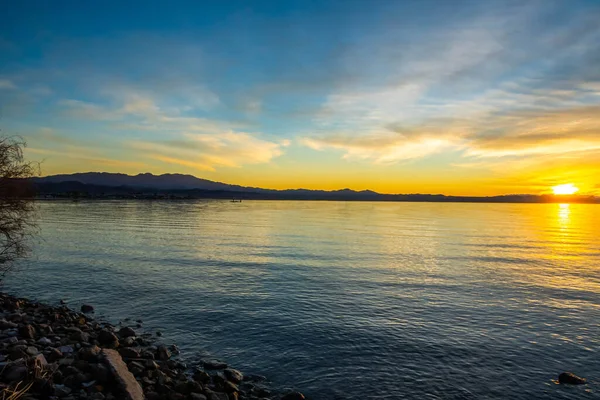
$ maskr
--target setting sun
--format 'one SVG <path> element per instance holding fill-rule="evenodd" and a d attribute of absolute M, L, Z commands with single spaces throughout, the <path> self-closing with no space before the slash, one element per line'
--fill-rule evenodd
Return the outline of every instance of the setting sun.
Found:
<path fill-rule="evenodd" d="M 571 195 L 579 191 L 579 188 L 578 188 L 572 184 L 561 184 L 563 185 L 559 185 L 552 187 L 553 193 L 556 195 Z"/>

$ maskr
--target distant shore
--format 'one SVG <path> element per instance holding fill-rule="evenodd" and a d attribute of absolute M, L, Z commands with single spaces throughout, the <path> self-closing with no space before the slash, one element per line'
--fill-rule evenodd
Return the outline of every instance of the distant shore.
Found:
<path fill-rule="evenodd" d="M 272 394 L 262 376 L 245 375 L 218 360 L 203 360 L 190 367 L 178 357 L 179 351 L 176 345 L 167 346 L 159 340 L 158 334 L 142 333 L 142 320 L 126 325 L 115 326 L 92 318 L 93 306 L 83 305 L 80 312 L 74 311 L 65 305 L 54 306 L 0 293 L 0 397 L 12 399 L 11 395 L 30 400 L 57 398 L 67 400 L 83 399 L 94 400 L 118 400 L 122 399 L 141 400 L 229 400 L 262 399 L 303 400 L 304 396 L 297 392 L 286 393 L 282 396 Z"/>

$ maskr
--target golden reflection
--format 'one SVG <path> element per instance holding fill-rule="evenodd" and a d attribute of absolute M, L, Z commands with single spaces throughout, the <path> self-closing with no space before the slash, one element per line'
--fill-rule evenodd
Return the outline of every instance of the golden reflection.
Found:
<path fill-rule="evenodd" d="M 558 215 L 558 217 L 560 225 L 564 227 L 564 225 L 569 223 L 571 211 L 570 208 L 570 204 L 566 203 L 562 203 L 564 204 L 559 204 Z"/>

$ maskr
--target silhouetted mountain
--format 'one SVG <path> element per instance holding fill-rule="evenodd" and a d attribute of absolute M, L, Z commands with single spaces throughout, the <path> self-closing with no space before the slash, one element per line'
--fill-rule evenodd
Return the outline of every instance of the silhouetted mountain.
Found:
<path fill-rule="evenodd" d="M 242 191 L 256 188 L 247 188 L 236 185 L 231 185 L 198 178 L 191 175 L 177 174 L 171 174 L 155 175 L 148 173 L 139 174 L 134 176 L 118 173 L 92 172 L 80 173 L 50 176 L 39 178 L 34 178 L 34 182 L 41 183 L 80 182 L 86 184 L 111 187 L 126 186 L 134 188 L 144 188 L 166 190 L 198 189 L 213 190 L 223 190 Z"/>
<path fill-rule="evenodd" d="M 464 202 L 527 203 L 567 202 L 578 203 L 600 203 L 600 198 L 592 196 L 561 196 L 521 194 L 485 197 L 467 196 L 448 196 L 440 194 L 381 194 L 370 190 L 358 191 L 344 189 L 331 191 L 302 189 L 274 190 L 231 185 L 198 178 L 190 175 L 174 174 L 154 175 L 147 173 L 134 176 L 122 174 L 90 172 L 65 175 L 57 175 L 32 179 L 37 194 L 41 197 L 96 198 L 193 198 L 287 200 L 331 200 L 354 201 L 400 201 L 423 202 Z"/>

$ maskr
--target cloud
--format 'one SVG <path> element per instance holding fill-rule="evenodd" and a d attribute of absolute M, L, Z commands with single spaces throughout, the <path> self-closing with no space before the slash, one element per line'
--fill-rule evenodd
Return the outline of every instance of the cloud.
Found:
<path fill-rule="evenodd" d="M 282 154 L 282 144 L 260 139 L 249 133 L 229 131 L 213 134 L 203 134 L 185 133 L 182 139 L 151 142 L 134 141 L 128 144 L 133 148 L 148 153 L 150 158 L 169 163 L 182 165 L 201 170 L 213 171 L 219 167 L 239 167 L 243 165 L 266 163 Z"/>
<path fill-rule="evenodd" d="M 16 89 L 17 87 L 13 82 L 7 79 L 0 79 L 0 90 L 5 89 Z"/>

